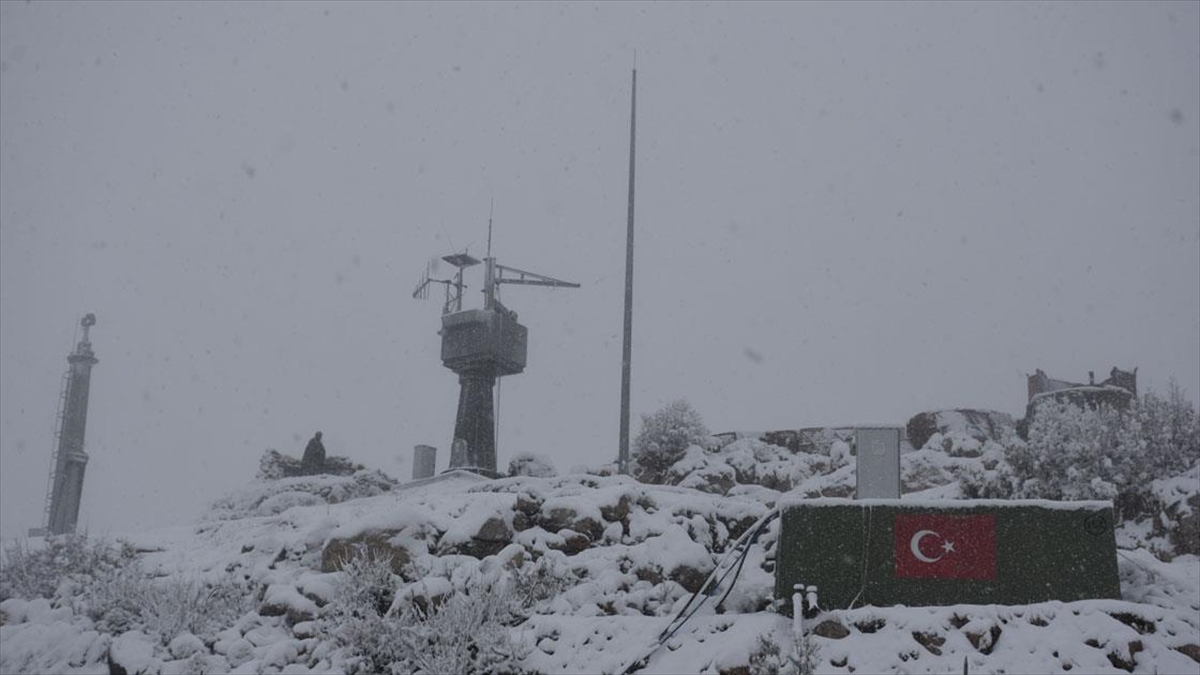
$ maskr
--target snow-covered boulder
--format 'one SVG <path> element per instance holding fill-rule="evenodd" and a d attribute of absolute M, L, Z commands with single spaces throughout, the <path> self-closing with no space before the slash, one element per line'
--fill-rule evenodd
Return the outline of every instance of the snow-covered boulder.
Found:
<path fill-rule="evenodd" d="M 1181 475 L 1153 481 L 1150 488 L 1154 504 L 1152 523 L 1152 531 L 1155 536 L 1165 537 L 1172 547 L 1175 554 L 1200 554 L 1200 488 L 1200 463 Z"/>
<path fill-rule="evenodd" d="M 357 557 L 363 557 L 376 560 L 389 560 L 394 574 L 404 574 L 407 566 L 413 560 L 409 547 L 396 542 L 396 531 L 368 531 L 344 538 L 331 538 L 322 549 L 320 568 L 322 572 L 334 572 L 342 569 L 345 564 Z"/>
<path fill-rule="evenodd" d="M 509 465 L 508 476 L 526 476 L 542 478 L 549 478 L 557 475 L 557 471 L 552 461 L 547 456 L 528 452 L 523 452 L 515 455 Z"/>
<path fill-rule="evenodd" d="M 269 585 L 257 612 L 262 616 L 286 616 L 288 624 L 293 625 L 313 620 L 316 616 L 319 609 L 315 601 L 302 595 L 295 585 L 290 583 L 278 583 Z"/>
<path fill-rule="evenodd" d="M 203 518 L 209 520 L 226 520 L 250 517 L 275 515 L 296 507 L 341 503 L 348 500 L 379 495 L 390 491 L 399 483 L 379 470 L 362 470 L 348 476 L 320 475 L 292 477 L 268 480 L 260 479 L 215 501 Z"/>
<path fill-rule="evenodd" d="M 935 434 L 941 434 L 937 444 L 949 453 L 957 453 L 961 456 L 978 456 L 983 443 L 988 440 L 1002 444 L 1011 443 L 1017 432 L 1016 422 L 1011 415 L 997 411 L 965 409 L 920 412 L 910 418 L 906 426 L 908 443 L 915 449 L 927 447 Z"/>
<path fill-rule="evenodd" d="M 154 641 L 147 635 L 139 631 L 131 631 L 114 638 L 109 648 L 109 670 L 113 673 L 126 673 L 130 674 L 154 672 L 161 669 L 161 663 L 154 659 Z"/>

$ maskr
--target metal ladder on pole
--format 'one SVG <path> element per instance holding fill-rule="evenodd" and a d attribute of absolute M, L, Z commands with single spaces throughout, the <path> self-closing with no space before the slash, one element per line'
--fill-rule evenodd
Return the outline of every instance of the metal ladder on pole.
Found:
<path fill-rule="evenodd" d="M 55 421 L 54 445 L 47 483 L 47 488 L 43 519 L 43 529 L 48 532 L 53 504 L 55 482 L 57 478 L 59 458 L 59 451 L 65 418 L 67 397 L 70 383 L 71 371 L 69 367 L 63 374 Z"/>

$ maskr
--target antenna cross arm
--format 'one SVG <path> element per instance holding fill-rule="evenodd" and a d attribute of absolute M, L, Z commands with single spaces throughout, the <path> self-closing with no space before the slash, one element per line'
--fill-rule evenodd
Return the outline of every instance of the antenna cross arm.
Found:
<path fill-rule="evenodd" d="M 425 278 L 417 286 L 412 295 L 413 299 L 425 299 L 427 296 L 427 288 L 430 284 L 437 283 L 445 285 L 451 285 L 455 282 L 451 279 L 441 279 Z"/>
<path fill-rule="evenodd" d="M 579 288 L 580 284 L 566 281 L 501 265 L 495 264 L 497 272 L 495 283 L 499 283 L 556 287 Z M 502 275 L 507 271 L 518 276 L 515 278 L 506 278 Z"/>

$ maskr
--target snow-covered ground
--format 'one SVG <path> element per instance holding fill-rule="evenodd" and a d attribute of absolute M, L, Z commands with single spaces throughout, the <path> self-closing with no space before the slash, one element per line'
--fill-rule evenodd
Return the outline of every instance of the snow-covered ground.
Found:
<path fill-rule="evenodd" d="M 323 621 L 344 572 L 331 571 L 329 551 L 338 544 L 387 545 L 402 561 L 397 602 L 434 599 L 509 570 L 547 564 L 557 580 L 556 594 L 537 603 L 526 621 L 508 628 L 520 649 L 520 666 L 529 671 L 552 673 L 620 672 L 641 659 L 646 673 L 747 673 L 794 669 L 796 650 L 791 620 L 772 610 L 774 530 L 759 538 L 719 615 L 709 603 L 656 651 L 657 637 L 741 535 L 785 493 L 745 485 L 724 496 L 690 488 L 643 485 L 625 477 L 575 475 L 553 478 L 521 477 L 487 481 L 471 474 L 450 474 L 381 492 L 370 479 L 331 476 L 258 481 L 220 501 L 197 525 L 118 536 L 136 546 L 143 571 L 153 579 L 239 580 L 255 590 L 243 615 L 205 634 L 158 635 L 136 630 L 114 635 L 82 612 L 44 600 L 0 602 L 0 673 L 340 672 L 353 667 L 349 653 L 331 638 Z M 1200 664 L 1200 559 L 1188 554 L 1165 563 L 1144 549 L 1119 551 L 1123 601 L 1102 600 L 1022 606 L 872 607 L 826 612 L 807 623 L 814 632 L 803 646 L 813 655 L 816 672 L 959 672 L 966 662 L 970 672 L 1080 672 L 1199 673 Z M 800 469 L 797 483 L 813 485 Z"/>

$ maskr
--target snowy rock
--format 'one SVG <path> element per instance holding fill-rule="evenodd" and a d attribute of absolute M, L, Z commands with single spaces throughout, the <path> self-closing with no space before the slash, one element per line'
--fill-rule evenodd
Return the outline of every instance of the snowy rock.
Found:
<path fill-rule="evenodd" d="M 509 544 L 493 556 L 490 557 L 480 565 L 480 570 L 485 571 L 493 569 L 498 565 L 504 568 L 513 570 L 521 568 L 525 563 L 527 555 L 524 547 L 518 544 Z"/>
<path fill-rule="evenodd" d="M 522 492 L 517 495 L 514 509 L 532 518 L 538 514 L 544 501 L 542 497 L 525 492 Z"/>
<path fill-rule="evenodd" d="M 498 552 L 512 541 L 515 496 L 506 494 L 485 494 L 472 496 L 460 513 L 448 526 L 438 542 L 437 549 L 440 554 L 459 554 L 481 559 Z"/>
<path fill-rule="evenodd" d="M 723 495 L 736 485 L 735 470 L 724 462 L 717 458 L 705 455 L 695 462 L 688 463 L 682 462 L 673 466 L 668 472 L 669 482 L 680 486 L 694 489 L 711 494 Z M 690 455 L 694 452 L 705 453 L 699 446 L 694 446 L 688 451 Z M 682 470 L 689 470 L 682 478 L 676 478 Z"/>
<path fill-rule="evenodd" d="M 391 540 L 395 532 L 365 532 L 347 539 L 332 539 L 324 546 L 321 556 L 321 572 L 332 572 L 341 570 L 344 563 L 358 556 L 366 556 L 376 559 L 390 558 L 393 572 L 400 575 L 411 560 L 411 555 L 406 547 L 391 544 Z"/>
<path fill-rule="evenodd" d="M 110 672 L 119 675 L 131 675 L 154 672 L 160 668 L 161 664 L 156 663 L 153 657 L 154 646 L 150 638 L 145 634 L 139 631 L 132 631 L 123 634 L 113 640 L 109 648 L 109 659 L 108 663 Z"/>
<path fill-rule="evenodd" d="M 841 639 L 848 636 L 850 632 L 839 620 L 830 618 L 823 621 L 813 628 L 812 632 L 819 636 L 830 639 Z"/>
<path fill-rule="evenodd" d="M 634 569 L 633 572 L 639 580 L 648 582 L 656 586 L 662 583 L 663 577 L 661 570 L 657 565 L 650 564 L 640 566 Z"/>
<path fill-rule="evenodd" d="M 296 506 L 313 506 L 326 503 L 323 499 L 316 495 L 300 491 L 286 491 L 267 498 L 255 509 L 255 514 L 265 516 L 278 514 Z"/>
<path fill-rule="evenodd" d="M 25 600 L 17 598 L 10 598 L 0 602 L 0 626 L 8 624 L 17 624 L 26 622 L 26 610 L 29 603 Z"/>
<path fill-rule="evenodd" d="M 83 622 L 54 621 L 49 623 L 8 623 L 0 627 L 0 673 L 44 673 L 73 672 L 79 669 L 92 672 L 102 672 L 112 637 L 93 630 L 83 630 Z"/>
<path fill-rule="evenodd" d="M 397 481 L 377 470 L 362 469 L 350 475 L 322 475 L 287 477 L 276 480 L 261 479 L 244 488 L 231 493 L 213 503 L 204 518 L 210 521 L 233 520 L 256 516 L 269 515 L 270 511 L 280 512 L 298 506 L 316 504 L 337 504 L 348 500 L 375 496 L 388 492 L 397 485 Z M 266 512 L 259 512 L 265 505 Z M 300 497 L 303 493 L 310 497 Z"/>
<path fill-rule="evenodd" d="M 901 462 L 901 479 L 904 492 L 909 493 L 918 492 L 950 483 L 955 479 L 949 468 L 947 458 L 941 451 L 925 448 L 904 456 Z"/>
<path fill-rule="evenodd" d="M 547 456 L 528 452 L 522 452 L 514 456 L 509 465 L 508 476 L 526 476 L 544 478 L 549 478 L 557 475 L 557 471 L 552 461 Z"/>
<path fill-rule="evenodd" d="M 694 567 L 685 564 L 681 564 L 672 569 L 669 574 L 669 578 L 679 584 L 690 593 L 695 593 L 699 591 L 707 578 L 708 574 Z"/>
<path fill-rule="evenodd" d="M 181 659 L 164 663 L 161 675 L 202 675 L 228 673 L 231 669 L 230 664 L 223 656 L 199 652 L 186 659 Z"/>
<path fill-rule="evenodd" d="M 426 577 L 420 581 L 410 585 L 399 592 L 394 601 L 394 607 L 407 602 L 425 613 L 438 606 L 454 592 L 454 585 L 450 580 L 444 577 Z"/>
<path fill-rule="evenodd" d="M 478 540 L 488 542 L 507 542 L 511 541 L 513 531 L 503 518 L 493 516 L 484 522 L 480 527 L 476 534 L 471 538 Z"/>
<path fill-rule="evenodd" d="M 255 628 L 246 633 L 245 638 L 248 641 L 255 647 L 261 647 L 271 644 L 280 640 L 288 638 L 288 633 L 276 626 L 268 625 L 264 625 Z"/>
<path fill-rule="evenodd" d="M 521 532 L 530 529 L 536 525 L 535 517 L 529 515 L 523 511 L 515 511 L 513 518 L 513 524 L 512 524 L 514 531 Z"/>
<path fill-rule="evenodd" d="M 242 632 L 236 628 L 228 628 L 217 633 L 214 640 L 212 648 L 215 653 L 223 655 L 227 652 L 229 647 L 236 641 L 242 639 Z"/>
<path fill-rule="evenodd" d="M 293 625 L 300 622 L 311 621 L 319 611 L 315 601 L 303 596 L 292 584 L 272 584 L 266 590 L 263 601 L 257 612 L 262 616 L 285 616 L 288 623 Z"/>
<path fill-rule="evenodd" d="M 632 500 L 628 494 L 621 494 L 615 504 L 604 504 L 600 506 L 601 517 L 606 521 L 613 523 L 621 521 L 627 518 L 631 510 Z"/>
<path fill-rule="evenodd" d="M 446 547 L 447 552 L 451 550 L 480 559 L 494 555 L 507 546 L 512 541 L 514 530 L 503 517 L 493 516 L 485 520 L 476 533 L 468 540 L 451 547 Z M 443 538 L 443 544 L 451 543 L 449 539 Z"/>
<path fill-rule="evenodd" d="M 318 608 L 324 606 L 334 599 L 337 593 L 335 584 L 337 573 L 320 573 L 306 572 L 298 579 L 296 586 L 303 596 L 313 601 Z"/>
<path fill-rule="evenodd" d="M 978 449 L 979 444 L 989 440 L 999 443 L 1007 443 L 1016 433 L 1016 423 L 1011 415 L 995 411 L 963 409 L 921 412 L 913 416 L 906 425 L 907 437 L 912 447 L 919 449 L 927 446 L 934 434 L 941 434 L 943 443 L 946 438 L 973 439 L 976 443 L 973 449 Z M 959 442 L 957 447 L 965 447 L 969 444 Z M 951 446 L 956 445 L 952 439 Z"/>
<path fill-rule="evenodd" d="M 558 532 L 565 529 L 571 529 L 578 515 L 573 509 L 565 507 L 548 508 L 541 512 L 537 520 L 537 525 L 549 532 Z"/>
<path fill-rule="evenodd" d="M 70 620 L 73 611 L 68 607 L 54 607 L 48 599 L 42 598 L 35 598 L 22 606 L 24 617 L 24 621 L 32 623 L 47 624 Z"/>
<path fill-rule="evenodd" d="M 225 657 L 232 668 L 236 668 L 254 658 L 254 645 L 244 637 L 234 641 L 226 648 Z"/>
<path fill-rule="evenodd" d="M 1154 498 L 1157 514 L 1153 521 L 1155 533 L 1161 536 L 1166 536 L 1174 548 L 1176 554 L 1200 554 L 1200 493 L 1195 486 L 1200 485 L 1200 463 L 1184 473 L 1175 477 L 1153 481 L 1150 490 Z"/>
<path fill-rule="evenodd" d="M 548 532 L 555 533 L 566 530 L 585 535 L 590 540 L 599 540 L 603 534 L 604 529 L 602 512 L 598 504 L 592 499 L 593 495 L 586 497 L 565 495 L 547 499 L 543 504 L 536 523 Z"/>
<path fill-rule="evenodd" d="M 292 639 L 283 639 L 268 646 L 259 662 L 265 665 L 281 668 L 292 662 L 296 661 L 300 653 L 300 643 Z"/>
<path fill-rule="evenodd" d="M 562 529 L 557 533 L 561 539 L 561 544 L 556 542 L 548 544 L 550 548 L 560 550 L 568 556 L 573 556 L 583 552 L 589 548 L 591 544 L 591 540 L 588 536 L 570 529 Z"/>
<path fill-rule="evenodd" d="M 1169 537 L 1177 554 L 1200 554 L 1200 495 L 1194 495 L 1187 500 L 1191 508 L 1191 514 L 1180 516 L 1175 527 L 1169 532 Z"/>
<path fill-rule="evenodd" d="M 1179 652 L 1189 657 L 1200 665 L 1200 644 L 1192 644 L 1187 644 L 1174 648 Z"/>
<path fill-rule="evenodd" d="M 170 641 L 168 648 L 171 655 L 177 659 L 186 659 L 199 652 L 207 651 L 204 642 L 194 635 L 190 633 L 182 633 Z"/>

